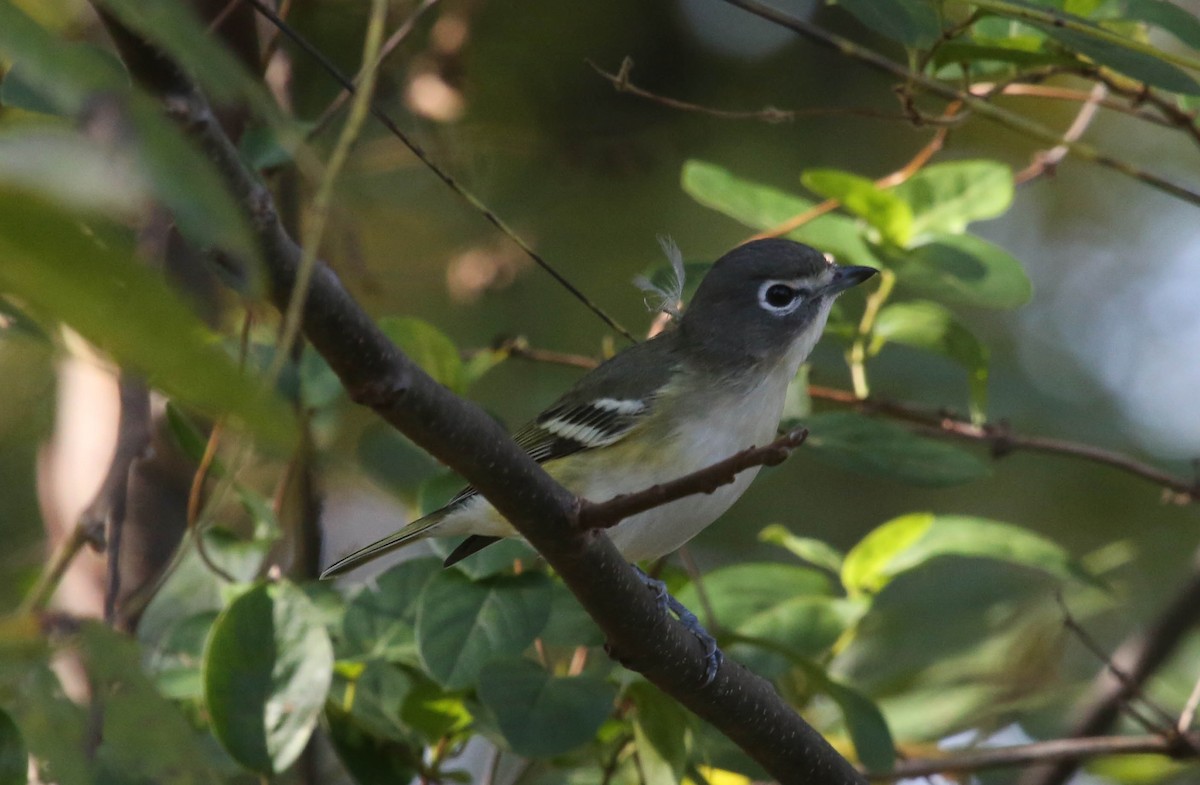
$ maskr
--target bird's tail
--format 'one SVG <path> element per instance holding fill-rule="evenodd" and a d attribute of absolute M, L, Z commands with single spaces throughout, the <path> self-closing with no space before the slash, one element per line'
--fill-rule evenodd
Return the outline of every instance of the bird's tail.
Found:
<path fill-rule="evenodd" d="M 321 579 L 333 578 L 400 547 L 431 534 L 431 530 L 438 525 L 449 511 L 446 507 L 413 522 L 396 532 L 353 552 L 326 568 L 320 575 Z"/>

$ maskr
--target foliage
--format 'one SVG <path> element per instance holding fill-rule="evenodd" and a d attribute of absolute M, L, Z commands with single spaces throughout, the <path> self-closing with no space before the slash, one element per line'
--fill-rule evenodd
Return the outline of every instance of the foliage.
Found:
<path fill-rule="evenodd" d="M 289 772 L 315 732 L 324 733 L 355 782 L 454 781 L 455 757 L 473 737 L 530 761 L 538 782 L 576 782 L 571 772 L 609 772 L 604 783 L 718 781 L 730 772 L 757 777 L 758 767 L 656 689 L 603 656 L 601 634 L 563 585 L 520 544 L 506 543 L 445 571 L 434 557 L 405 560 L 365 586 L 330 586 L 278 574 L 278 545 L 293 534 L 277 522 L 279 507 L 227 449 L 207 470 L 234 490 L 238 505 L 211 511 L 214 522 L 187 540 L 131 640 L 95 622 L 53 636 L 14 621 L 0 629 L 0 785 L 24 785 L 29 754 L 44 781 L 232 782 Z M 274 335 L 252 331 L 241 349 L 229 324 L 207 328 L 161 277 L 140 263 L 127 225 L 161 203 L 251 314 L 260 308 L 259 261 L 247 218 L 214 169 L 101 48 L 50 32 L 9 0 L 0 0 L 0 54 L 7 63 L 0 101 L 21 119 L 0 129 L 0 292 L 5 310 L 43 328 L 38 340 L 50 342 L 66 327 L 173 399 L 166 416 L 178 448 L 199 463 L 209 442 L 201 418 L 229 420 L 263 450 L 262 467 L 296 447 L 298 430 L 311 427 L 320 450 L 339 440 L 353 442 L 358 472 L 413 507 L 435 508 L 459 487 L 432 459 L 379 423 L 353 430 L 333 371 L 309 348 L 268 391 L 250 361 L 274 355 Z M 727 655 L 765 677 L 840 748 L 874 771 L 957 731 L 988 729 L 1040 697 L 990 688 L 1046 629 L 1051 593 L 1098 608 L 1110 590 L 1063 547 L 1025 526 L 971 516 L 912 512 L 882 523 L 847 550 L 801 535 L 803 516 L 761 529 L 772 558 L 725 565 L 699 576 L 665 571 L 679 600 L 702 613 Z M 974 326 L 977 312 L 1017 309 L 1033 292 L 1020 260 L 975 232 L 1014 200 L 1014 172 L 998 159 L 970 158 L 925 164 L 890 183 L 830 167 L 795 172 L 795 190 L 760 183 L 722 162 L 692 159 L 681 169 L 681 188 L 695 201 L 753 230 L 777 232 L 882 274 L 865 303 L 834 311 L 828 333 L 841 344 L 857 396 L 869 396 L 875 358 L 912 351 L 949 364 L 963 380 L 955 401 L 977 424 L 989 421 L 990 349 Z M 1048 67 L 1153 93 L 1179 110 L 1195 105 L 1200 21 L 1166 2 L 838 2 L 838 6 L 901 52 L 915 71 L 950 83 L 1021 81 Z M 928 489 L 970 484 L 991 473 L 985 458 L 895 422 L 848 411 L 794 412 L 811 433 L 805 452 L 834 470 Z M 277 134 L 269 165 L 286 166 L 307 153 L 254 79 L 178 4 L 107 0 L 103 6 L 165 50 L 215 99 L 248 102 L 261 126 Z M 386 316 L 379 327 L 442 385 L 466 395 L 509 354 L 500 349 L 469 355 L 439 327 L 411 316 Z M 924 583 L 926 597 L 969 605 L 975 624 L 940 647 L 918 652 L 897 628 L 897 608 Z M 75 654 L 89 676 L 103 733 L 97 749 L 88 712 L 68 698 L 47 663 L 51 652 Z M 125 132 L 109 139 L 72 128 L 98 101 Z M 1187 54 L 1157 48 L 1147 36 L 1156 29 L 1177 36 Z M 283 398 L 301 401 L 302 425 L 287 411 Z M 865 676 L 890 646 L 903 652 Z M 910 709 L 932 695 L 943 701 L 924 713 Z M 979 579 L 960 592 L 960 569 Z M 694 281 L 705 265 L 687 266 Z"/>

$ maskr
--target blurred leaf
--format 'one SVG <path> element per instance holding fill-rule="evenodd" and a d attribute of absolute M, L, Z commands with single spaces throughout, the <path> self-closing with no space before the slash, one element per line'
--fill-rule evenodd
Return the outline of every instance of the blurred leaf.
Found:
<path fill-rule="evenodd" d="M 895 763 L 895 745 L 886 720 L 876 704 L 860 692 L 825 677 L 821 688 L 838 706 L 860 762 L 873 772 L 883 772 L 891 770 Z"/>
<path fill-rule="evenodd" d="M 157 692 L 142 669 L 136 642 L 117 633 L 97 621 L 84 624 L 79 637 L 80 649 L 92 689 L 104 698 L 102 727 L 94 730 L 102 741 L 95 755 L 97 766 L 96 781 L 157 782 L 166 785 L 194 785 L 216 781 L 217 773 L 207 756 L 194 729 L 176 707 Z"/>
<path fill-rule="evenodd" d="M 379 660 L 370 660 L 352 682 L 347 685 L 345 696 L 340 703 L 342 709 L 349 711 L 356 723 L 377 738 L 395 741 L 406 741 L 408 729 L 401 717 L 402 708 L 412 687 L 412 680 L 405 671 L 390 663 Z"/>
<path fill-rule="evenodd" d="M 598 646 L 604 644 L 604 635 L 596 624 L 580 605 L 578 601 L 561 581 L 556 580 L 552 582 L 551 599 L 551 608 L 548 622 L 539 636 L 547 645 L 570 646 Z"/>
<path fill-rule="evenodd" d="M 612 710 L 615 688 L 592 676 L 554 677 L 535 663 L 522 659 L 498 659 L 487 665 L 479 675 L 478 695 L 480 700 L 495 716 L 505 738 L 515 753 L 526 757 L 547 758 L 565 753 L 590 741 Z"/>
<path fill-rule="evenodd" d="M 466 385 L 466 377 L 462 361 L 457 347 L 445 334 L 431 324 L 413 317 L 385 317 L 379 321 L 379 327 L 410 358 L 435 380 L 457 393 L 462 393 Z"/>
<path fill-rule="evenodd" d="M 453 736 L 470 727 L 473 717 L 465 705 L 462 696 L 444 690 L 434 682 L 423 677 L 415 679 L 402 708 L 401 713 L 402 721 L 423 735 L 426 740 L 433 742 L 445 736 Z"/>
<path fill-rule="evenodd" d="M 949 41 L 938 47 L 933 60 L 935 67 L 954 66 L 967 61 L 974 68 L 986 63 L 1008 64 L 1029 68 L 1052 65 L 1067 66 L 1075 64 L 1075 59 L 1060 52 L 1040 48 L 1045 37 L 1039 35 L 1026 37 L 1010 36 L 1004 39 L 990 40 L 985 43 L 975 43 L 964 41 Z M 1025 46 L 1027 42 L 1032 44 L 1032 49 Z"/>
<path fill-rule="evenodd" d="M 912 219 L 910 237 L 918 240 L 929 235 L 938 233 L 961 234 L 970 222 L 998 217 L 1007 210 L 1013 199 L 1014 187 L 1012 171 L 1006 164 L 992 160 L 964 160 L 930 165 L 921 169 L 888 192 L 911 206 Z"/>
<path fill-rule="evenodd" d="M 830 578 L 824 573 L 810 568 L 771 562 L 733 564 L 702 575 L 701 582 L 719 625 L 733 625 L 761 611 L 798 596 L 830 596 L 832 589 Z M 704 620 L 704 606 L 701 602 L 697 585 L 690 583 L 674 594 L 680 602 L 692 609 Z"/>
<path fill-rule="evenodd" d="M 814 202 L 756 182 L 742 179 L 715 165 L 697 160 L 688 160 L 682 170 L 682 189 L 696 201 L 753 228 L 763 230 L 772 229 L 814 208 Z M 806 243 L 837 256 L 840 262 L 881 268 L 882 264 L 864 238 L 856 220 L 832 213 L 818 217 L 786 235 L 790 239 Z"/>
<path fill-rule="evenodd" d="M 17 694 L 19 699 L 8 707 L 17 721 L 28 749 L 36 764 L 37 781 L 62 785 L 94 785 L 90 762 L 86 753 L 91 733 L 88 711 L 65 696 L 63 687 L 57 675 L 52 671 L 47 658 L 42 661 L 33 663 L 21 673 Z"/>
<path fill-rule="evenodd" d="M 498 576 L 476 583 L 457 571 L 448 570 L 434 574 L 421 593 L 417 621 L 418 651 L 429 674 L 443 686 L 454 689 L 473 685 L 480 671 L 489 660 L 520 653 L 545 627 L 550 612 L 551 586 L 548 577 L 539 573 L 527 573 L 516 576 Z"/>
<path fill-rule="evenodd" d="M 277 168 L 292 162 L 294 157 L 291 149 L 281 141 L 279 132 L 272 127 L 260 124 L 252 124 L 242 135 L 238 143 L 240 156 L 247 166 L 256 172 Z M 291 139 L 302 139 L 315 127 L 315 123 L 306 121 L 289 121 L 286 133 Z"/>
<path fill-rule="evenodd" d="M 861 23 L 875 32 L 900 43 L 909 48 L 927 48 L 939 38 L 941 31 L 937 12 L 932 3 L 922 0 L 837 0 L 837 4 L 855 16 Z"/>
<path fill-rule="evenodd" d="M 1192 95 L 1200 95 L 1200 84 L 1184 70 L 1152 55 L 1106 40 L 1099 39 L 1084 32 L 1056 27 L 1052 25 L 1030 22 L 1070 50 L 1079 53 L 1101 65 L 1110 68 L 1147 85 L 1169 91 Z"/>
<path fill-rule="evenodd" d="M 793 534 L 782 524 L 771 524 L 760 531 L 758 540 L 780 546 L 799 558 L 816 566 L 825 568 L 835 574 L 840 574 L 843 558 L 843 554 L 825 542 L 812 538 L 801 537 Z"/>
<path fill-rule="evenodd" d="M 0 178 L 7 186 L 38 195 L 50 202 L 72 210 L 78 210 L 128 221 L 136 220 L 150 200 L 149 185 L 137 170 L 129 155 L 106 146 L 80 132 L 56 126 L 37 125 L 8 131 L 0 137 Z"/>
<path fill-rule="evenodd" d="M 216 621 L 206 649 L 204 667 L 205 696 L 214 734 L 233 758 L 250 770 L 265 774 L 278 773 L 287 768 L 303 750 L 321 712 L 330 686 L 333 663 L 332 647 L 317 610 L 303 592 L 290 582 L 260 583 L 234 600 Z"/>
<path fill-rule="evenodd" d="M 890 342 L 940 354 L 963 366 L 969 375 L 973 413 L 981 416 L 986 409 L 989 353 L 986 347 L 942 305 L 929 301 L 912 301 L 888 304 L 877 315 L 873 333 L 873 350 L 877 351 L 883 343 Z"/>
<path fill-rule="evenodd" d="M 901 284 L 924 292 L 943 302 L 969 306 L 1006 309 L 1019 307 L 1027 302 L 1032 294 L 1032 286 L 1019 261 L 1002 249 L 974 235 L 934 235 L 928 243 L 901 252 L 880 249 Z"/>
<path fill-rule="evenodd" d="M 452 565 L 452 569 L 462 573 L 471 579 L 477 581 L 496 575 L 512 573 L 516 562 L 528 565 L 534 564 L 538 557 L 534 550 L 522 540 L 514 538 L 506 538 L 487 546 L 480 551 Z M 434 553 L 445 559 L 459 543 L 459 539 L 438 538 L 429 541 Z M 461 480 L 457 485 L 461 489 Z"/>
<path fill-rule="evenodd" d="M 376 588 L 362 590 L 348 604 L 342 624 L 342 635 L 346 652 L 351 655 L 417 664 L 415 630 L 418 602 L 422 590 L 432 577 L 442 569 L 438 560 L 431 558 L 418 558 L 398 564 L 376 578 Z"/>
<path fill-rule="evenodd" d="M 351 714 L 334 705 L 329 705 L 325 715 L 330 739 L 339 759 L 358 785 L 395 785 L 413 780 L 420 762 L 420 749 L 404 743 L 374 735 L 356 721 Z"/>
<path fill-rule="evenodd" d="M 23 785 L 27 782 L 28 766 L 28 753 L 19 729 L 11 716 L 0 708 L 0 785 Z"/>
<path fill-rule="evenodd" d="M 749 616 L 732 620 L 729 626 L 737 636 L 757 641 L 767 641 L 785 649 L 790 655 L 805 658 L 813 658 L 826 654 L 846 630 L 856 625 L 868 608 L 868 603 L 856 599 L 816 596 L 795 596 Z"/>
<path fill-rule="evenodd" d="M 1170 34 L 1193 49 L 1200 49 L 1200 19 L 1188 11 L 1166 0 L 1126 0 L 1125 18 L 1137 20 L 1153 25 Z"/>
<path fill-rule="evenodd" d="M 801 179 L 805 187 L 824 198 L 839 200 L 844 208 L 863 218 L 872 226 L 877 229 L 886 241 L 899 246 L 907 245 L 912 235 L 913 227 L 913 211 L 909 204 L 892 191 L 879 188 L 869 179 L 843 171 L 828 169 L 805 170 Z"/>
<path fill-rule="evenodd" d="M 206 640 L 218 615 L 217 611 L 204 611 L 199 613 L 183 615 L 167 630 L 161 640 L 143 655 L 148 670 L 160 692 L 174 700 L 189 700 L 200 701 L 203 696 L 203 687 L 201 667 Z"/>
<path fill-rule="evenodd" d="M 878 527 L 861 540 L 847 555 L 842 572 L 842 582 L 851 594 L 876 594 L 893 579 L 934 559 L 947 556 L 985 558 L 1036 570 L 1065 581 L 1078 581 L 1093 585 L 1097 583 L 1064 549 L 1039 535 L 1009 524 L 968 516 L 935 516 L 929 513 L 915 513 L 894 519 Z"/>
<path fill-rule="evenodd" d="M 241 64 L 235 55 L 222 45 L 220 37 L 210 34 L 206 25 L 187 4 L 146 2 L 138 0 L 103 0 L 102 5 L 124 24 L 164 52 L 219 103 L 233 103 L 245 98 L 245 106 L 264 111 L 271 103 L 264 89 Z"/>
<path fill-rule="evenodd" d="M 97 93 L 124 92 L 130 84 L 123 68 L 111 54 L 93 45 L 70 43 L 54 36 L 7 0 L 0 2 L 0 54 L 14 64 L 14 70 L 5 75 L 5 100 L 17 99 L 27 101 L 27 108 L 39 111 L 51 110 L 64 115 L 78 115 L 89 97 Z M 18 84 L 15 88 L 8 88 L 9 77 L 14 77 Z"/>
<path fill-rule="evenodd" d="M 988 476 L 990 472 L 989 466 L 970 453 L 940 441 L 919 437 L 900 425 L 849 412 L 838 412 L 814 415 L 804 422 L 811 432 L 805 446 L 814 457 L 850 471 L 885 477 L 921 486 L 937 487 L 966 483 Z"/>
<path fill-rule="evenodd" d="M 507 349 L 498 349 L 490 348 L 478 351 L 471 355 L 463 364 L 463 370 L 464 384 L 468 387 L 478 381 L 492 369 L 499 365 L 508 358 L 510 353 Z"/>
<path fill-rule="evenodd" d="M 232 360 L 219 350 L 216 339 L 160 277 L 131 259 L 131 248 L 98 243 L 72 216 L 23 193 L 0 190 L 0 248 L 6 260 L 0 268 L 0 286 L 45 317 L 61 320 L 126 366 L 144 373 L 150 385 L 210 415 L 232 414 L 246 427 L 280 445 L 290 442 L 293 433 L 290 415 L 281 402 L 265 393 L 254 381 L 242 375 Z"/>
<path fill-rule="evenodd" d="M 648 756 L 657 759 L 667 771 L 665 777 L 660 773 L 659 780 L 647 775 L 647 782 L 677 782 L 687 767 L 690 742 L 690 717 L 678 702 L 667 696 L 650 683 L 636 680 L 627 689 L 624 696 L 632 700 L 636 707 L 634 722 L 635 742 L 639 752 L 639 758 L 644 761 Z"/>
<path fill-rule="evenodd" d="M 360 465 L 370 477 L 382 487 L 402 495 L 412 494 L 423 483 L 439 473 L 441 468 L 435 459 L 386 422 L 376 420 L 368 423 L 359 436 L 356 453 Z"/>

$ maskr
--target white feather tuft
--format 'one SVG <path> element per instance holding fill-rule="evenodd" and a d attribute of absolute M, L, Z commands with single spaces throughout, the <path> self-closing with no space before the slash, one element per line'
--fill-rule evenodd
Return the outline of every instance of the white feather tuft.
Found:
<path fill-rule="evenodd" d="M 665 287 L 656 285 L 647 276 L 639 275 L 633 279 L 634 284 L 647 294 L 645 301 L 647 307 L 650 311 L 665 314 L 676 320 L 680 317 L 680 312 L 686 277 L 682 253 L 672 238 L 667 235 L 659 235 L 658 240 L 672 267 L 672 278 Z"/>

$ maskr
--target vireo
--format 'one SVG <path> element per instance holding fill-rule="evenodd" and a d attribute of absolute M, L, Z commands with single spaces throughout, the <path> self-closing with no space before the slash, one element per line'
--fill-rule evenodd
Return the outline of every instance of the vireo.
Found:
<path fill-rule="evenodd" d="M 548 409 L 514 435 L 516 442 L 570 492 L 593 501 L 601 501 L 693 473 L 749 447 L 763 445 L 775 439 L 788 386 L 820 337 L 835 297 L 876 273 L 871 267 L 839 266 L 808 246 L 782 239 L 763 239 L 744 244 L 721 257 L 707 273 L 681 318 L 655 337 L 626 349 L 585 375 Z M 710 494 L 693 495 L 632 516 L 607 531 L 610 539 L 629 561 L 653 559 L 676 550 L 725 512 L 741 495 L 757 473 L 753 467 Z M 468 487 L 442 508 L 335 562 L 321 576 L 333 577 L 407 543 L 430 536 L 468 536 L 446 560 L 448 566 L 501 538 L 519 534 L 483 497 Z M 694 619 L 657 584 L 660 597 L 691 627 Z M 709 646 L 710 658 L 716 654 L 715 642 L 696 624 L 694 630 Z"/>

